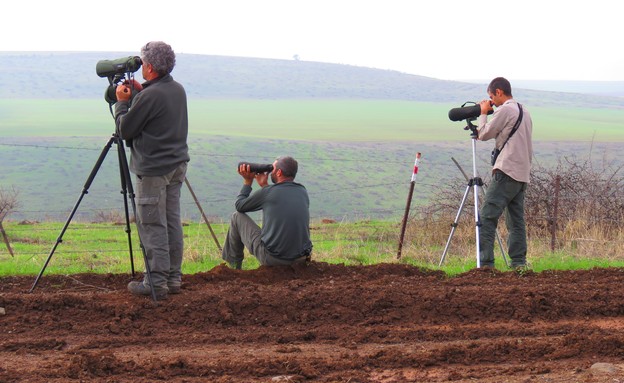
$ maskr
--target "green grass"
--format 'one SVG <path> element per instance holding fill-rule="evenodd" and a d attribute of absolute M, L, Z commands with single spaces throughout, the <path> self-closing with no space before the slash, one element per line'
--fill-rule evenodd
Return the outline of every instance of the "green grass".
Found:
<path fill-rule="evenodd" d="M 129 272 L 131 268 L 130 252 L 125 224 L 71 222 L 61 237 L 61 232 L 65 222 L 49 222 L 21 225 L 15 222 L 5 222 L 4 227 L 9 236 L 15 257 L 10 255 L 7 248 L 2 244 L 0 255 L 0 275 L 26 275 L 38 273 L 48 257 L 52 254 L 46 272 L 60 274 L 83 272 L 112 273 Z M 200 268 L 209 267 L 219 264 L 217 247 L 206 225 L 191 224 L 184 227 L 186 239 L 186 258 L 189 262 L 184 267 L 196 271 Z M 143 267 L 142 256 L 135 225 L 130 225 L 132 250 L 136 270 L 141 271 Z M 222 225 L 212 225 L 214 231 L 223 232 Z"/>
<path fill-rule="evenodd" d="M 10 99 L 0 99 L 0 134 L 5 137 L 49 137 L 96 136 L 108 137 L 115 131 L 114 121 L 109 111 L 107 102 L 88 99 L 54 100 L 42 99 L 32 100 Z"/>
<path fill-rule="evenodd" d="M 233 169 L 240 160 L 259 162 L 272 161 L 276 156 L 290 154 L 300 161 L 298 180 L 307 187 L 311 198 L 311 214 L 316 219 L 328 218 L 358 220 L 370 218 L 396 218 L 402 214 L 415 153 L 422 152 L 423 156 L 413 205 L 425 204 L 438 185 L 449 185 L 449 179 L 462 176 L 450 159 L 455 158 L 469 171 L 471 156 L 469 136 L 461 122 L 450 122 L 447 117 L 448 110 L 458 105 L 399 101 L 349 100 L 191 100 L 189 105 L 190 129 L 189 143 L 191 159 L 188 176 L 204 208 L 210 216 L 224 219 L 231 213 L 233 200 L 240 186 L 240 177 Z M 14 186 L 19 192 L 21 210 L 11 218 L 37 220 L 46 219 L 61 220 L 76 200 L 101 151 L 115 128 L 104 99 L 80 100 L 18 100 L 0 99 L 0 164 L 0 178 L 4 187 Z M 575 155 L 585 156 L 592 149 L 594 158 L 612 157 L 621 162 L 619 154 L 624 138 L 624 110 L 530 107 L 534 123 L 535 162 L 544 164 L 553 163 L 557 157 Z M 118 167 L 114 153 L 109 153 L 78 212 L 85 220 L 97 210 L 120 209 Z M 477 144 L 477 165 L 482 175 L 488 171 L 492 142 Z M 183 214 L 190 219 L 198 218 L 197 210 L 187 193 L 183 193 Z"/>
<path fill-rule="evenodd" d="M 471 162 L 469 137 L 461 122 L 450 122 L 447 117 L 448 110 L 459 105 L 398 101 L 350 100 L 191 100 L 189 104 L 191 161 L 188 176 L 204 209 L 211 218 L 223 219 L 233 211 L 233 201 L 242 181 L 233 168 L 239 160 L 269 161 L 278 155 L 289 154 L 300 160 L 299 181 L 306 185 L 311 198 L 311 213 L 316 222 L 329 217 L 345 222 L 314 225 L 315 258 L 326 262 L 363 265 L 396 261 L 397 233 L 396 220 L 402 216 L 415 153 L 419 150 L 423 155 L 412 206 L 426 204 L 430 195 L 460 174 L 450 158 L 456 158 L 467 170 Z M 5 223 L 18 254 L 12 259 L 0 242 L 0 275 L 37 274 L 56 240 L 63 223 L 47 223 L 62 220 L 74 204 L 100 152 L 114 130 L 113 120 L 104 99 L 66 100 L 20 100 L 0 99 L 0 154 L 2 186 L 16 186 L 22 207 L 11 218 L 19 216 L 47 222 L 30 226 L 20 226 L 13 222 Z M 47 272 L 63 273 L 82 271 L 105 272 L 129 272 L 128 246 L 123 227 L 106 224 L 86 224 L 99 211 L 118 211 L 122 206 L 116 157 L 112 152 L 107 158 L 78 211 L 78 215 L 54 253 Z M 624 138 L 624 110 L 605 109 L 529 107 L 534 123 L 536 161 L 547 163 L 558 156 L 577 153 L 585 156 L 593 142 L 604 143 L 606 154 L 619 156 Z M 220 263 L 218 253 L 204 225 L 191 224 L 186 227 L 187 245 L 185 272 L 205 271 Z M 622 265 L 620 260 L 543 252 L 531 255 L 534 269 Z M 424 246 L 413 244 L 405 245 L 402 262 L 435 269 L 444 246 L 443 242 Z M 468 271 L 475 263 L 473 251 L 469 248 L 450 254 L 442 269 L 450 274 Z M 481 171 L 487 171 L 491 143 L 478 143 L 477 164 Z M 183 215 L 188 222 L 198 218 L 197 209 L 185 189 L 183 193 Z M 134 240 L 136 269 L 141 270 L 141 252 Z M 258 263 L 252 257 L 245 262 L 245 268 L 255 268 Z M 225 226 L 217 223 L 219 238 L 224 238 Z M 367 221 L 381 216 L 387 221 Z M 499 258 L 499 268 L 505 269 Z"/>
<path fill-rule="evenodd" d="M 406 236 L 401 259 L 397 259 L 398 238 L 401 225 L 392 221 L 362 221 L 353 223 L 334 222 L 330 223 L 316 222 L 311 225 L 311 233 L 314 246 L 314 260 L 334 264 L 357 265 L 371 265 L 383 263 L 402 263 L 432 270 L 441 270 L 451 276 L 468 271 L 476 266 L 474 250 L 470 245 L 450 250 L 442 266 L 438 267 L 444 243 L 428 244 L 415 244 Z M 69 274 L 90 272 L 99 273 L 130 273 L 131 267 L 125 226 L 109 223 L 71 223 L 58 244 L 45 271 L 46 274 Z M 15 255 L 11 256 L 4 245 L 0 246 L 0 276 L 38 274 L 59 238 L 64 223 L 49 222 L 21 225 L 15 222 L 5 222 L 4 227 L 9 236 Z M 205 223 L 189 223 L 184 226 L 185 240 L 185 259 L 182 270 L 188 274 L 207 271 L 222 263 L 217 246 Z M 624 267 L 624 258 L 605 258 L 589 254 L 576 254 L 570 251 L 554 252 L 530 253 L 528 258 L 533 271 L 585 269 L 596 267 Z M 139 248 L 134 225 L 131 225 L 135 270 L 140 273 L 143 269 L 142 254 Z M 221 245 L 228 227 L 219 222 L 211 225 Z M 243 269 L 256 269 L 259 265 L 255 257 L 247 255 L 243 265 Z M 496 267 L 502 271 L 508 270 L 498 252 Z"/>
<path fill-rule="evenodd" d="M 436 103 L 378 100 L 190 100 L 189 105 L 190 136 L 212 136 L 249 137 L 265 139 L 350 142 L 440 141 L 464 139 L 462 122 L 450 122 L 447 116 L 449 109 L 459 105 Z M 103 99 L 57 100 L 24 100 L 0 99 L 0 135 L 7 137 L 47 137 L 96 136 L 107 137 L 114 132 L 114 123 L 107 104 Z M 534 128 L 534 139 L 544 141 L 560 140 L 573 141 L 594 139 L 605 142 L 624 142 L 624 132 L 621 128 L 624 120 L 624 110 L 575 108 L 530 107 Z"/>

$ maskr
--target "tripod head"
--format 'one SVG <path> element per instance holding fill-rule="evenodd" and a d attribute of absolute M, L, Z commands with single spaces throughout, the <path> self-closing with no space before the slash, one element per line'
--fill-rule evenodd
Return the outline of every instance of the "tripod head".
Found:
<path fill-rule="evenodd" d="M 117 102 L 116 89 L 119 84 L 125 83 L 130 84 L 130 87 L 133 87 L 134 81 L 134 73 L 130 72 L 125 73 L 117 73 L 108 77 L 109 85 L 105 91 L 104 99 L 107 101 L 110 107 Z"/>
<path fill-rule="evenodd" d="M 130 56 L 112 60 L 101 60 L 96 63 L 96 74 L 100 77 L 108 77 L 109 85 L 105 92 L 105 99 L 110 105 L 114 104 L 117 100 L 115 92 L 117 85 L 123 81 L 125 76 L 127 76 L 127 80 L 132 84 L 131 80 L 134 78 L 134 72 L 138 71 L 143 63 L 139 56 Z"/>
<path fill-rule="evenodd" d="M 474 121 L 477 119 L 475 118 L 468 118 L 470 119 L 466 119 L 466 121 L 467 125 L 464 128 L 464 130 L 470 130 L 471 132 L 470 137 L 471 135 L 471 138 L 475 139 L 478 137 L 478 133 L 477 126 L 473 124 L 473 120 Z"/>

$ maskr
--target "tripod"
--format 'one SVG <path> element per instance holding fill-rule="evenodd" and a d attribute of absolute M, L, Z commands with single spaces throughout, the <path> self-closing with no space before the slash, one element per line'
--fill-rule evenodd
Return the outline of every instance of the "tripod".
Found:
<path fill-rule="evenodd" d="M 35 280 L 30 290 L 31 293 L 37 285 L 58 246 L 62 241 L 63 236 L 78 208 L 84 196 L 86 195 L 102 164 L 106 156 L 113 144 L 117 145 L 119 167 L 121 180 L 122 193 L 124 196 L 124 204 L 126 228 L 125 229 L 128 239 L 129 250 L 132 275 L 135 275 L 131 238 L 130 221 L 128 206 L 128 197 L 129 195 L 134 215 L 136 218 L 136 209 L 135 196 L 131 181 L 129 169 L 123 142 L 117 133 L 114 133 L 106 144 L 101 153 L 84 185 L 81 193 L 61 231 L 42 268 Z M 151 277 L 151 273 L 144 246 L 140 239 L 140 231 L 139 234 L 139 242 L 143 255 L 146 273 L 151 290 L 151 295 L 154 302 L 157 301 L 155 292 Z"/>
<path fill-rule="evenodd" d="M 456 164 L 468 182 L 461 202 L 450 232 L 446 245 L 438 266 L 441 266 L 444 261 L 450 245 L 451 240 L 458 225 L 458 222 L 471 188 L 474 190 L 474 218 L 475 222 L 476 252 L 476 260 L 477 268 L 481 268 L 479 251 L 480 249 L 480 228 L 481 224 L 479 214 L 479 187 L 484 187 L 482 179 L 477 176 L 476 161 L 476 142 L 478 135 L 477 127 L 471 122 L 475 119 L 467 119 L 467 126 L 463 129 L 471 131 L 472 155 L 473 177 L 469 179 L 460 166 Z M 498 232 L 496 232 L 496 235 L 502 254 L 504 261 L 508 264 Z"/>

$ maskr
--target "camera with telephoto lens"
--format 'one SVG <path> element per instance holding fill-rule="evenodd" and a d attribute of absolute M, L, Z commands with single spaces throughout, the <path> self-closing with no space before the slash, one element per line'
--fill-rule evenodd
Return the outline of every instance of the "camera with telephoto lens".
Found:
<path fill-rule="evenodd" d="M 249 165 L 250 172 L 259 174 L 262 173 L 268 173 L 273 171 L 273 165 L 271 164 L 263 164 L 255 163 L 243 162 L 239 162 L 238 165 L 237 169 L 239 169 L 241 165 Z"/>
<path fill-rule="evenodd" d="M 111 60 L 101 60 L 96 63 L 96 74 L 100 77 L 107 77 L 109 81 L 109 87 L 106 89 L 104 99 L 111 104 L 117 102 L 116 92 L 116 88 L 118 84 L 125 80 L 125 76 L 127 75 L 130 81 L 131 74 L 139 70 L 142 64 L 141 58 L 137 56 L 129 56 Z"/>

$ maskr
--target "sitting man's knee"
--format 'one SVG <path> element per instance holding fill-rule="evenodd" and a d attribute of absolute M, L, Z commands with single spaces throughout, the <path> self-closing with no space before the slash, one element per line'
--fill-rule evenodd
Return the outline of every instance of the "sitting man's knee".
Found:
<path fill-rule="evenodd" d="M 231 216 L 231 221 L 234 222 L 238 220 L 240 218 L 238 217 L 244 216 L 247 214 L 236 211 Z"/>

